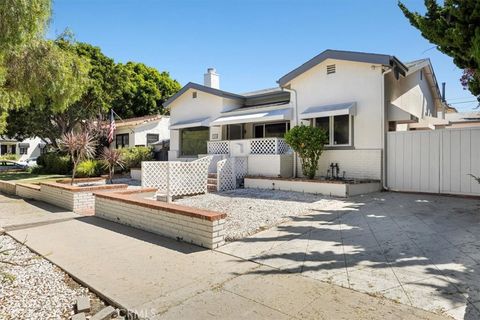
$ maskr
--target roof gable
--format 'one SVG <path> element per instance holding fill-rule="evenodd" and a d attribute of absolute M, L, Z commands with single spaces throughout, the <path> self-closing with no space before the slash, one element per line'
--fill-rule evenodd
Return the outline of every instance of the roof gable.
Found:
<path fill-rule="evenodd" d="M 164 107 L 168 107 L 171 103 L 181 96 L 187 91 L 190 89 L 192 89 L 208 93 L 214 95 L 229 98 L 235 99 L 239 99 L 243 100 L 245 98 L 241 95 L 240 95 L 221 90 L 202 85 L 196 83 L 190 82 L 189 82 L 179 91 L 165 102 L 163 104 Z"/>
<path fill-rule="evenodd" d="M 349 61 L 379 64 L 396 68 L 399 73 L 403 75 L 408 71 L 408 67 L 395 57 L 390 55 L 357 52 L 334 50 L 328 49 L 288 73 L 280 78 L 277 82 L 280 86 L 287 84 L 288 82 L 314 67 L 319 64 L 328 59 L 342 60 Z"/>

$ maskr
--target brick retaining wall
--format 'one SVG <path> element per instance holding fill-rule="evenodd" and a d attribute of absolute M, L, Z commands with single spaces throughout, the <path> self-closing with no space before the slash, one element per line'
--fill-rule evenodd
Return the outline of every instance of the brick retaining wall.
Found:
<path fill-rule="evenodd" d="M 102 192 L 95 193 L 96 198 L 95 203 L 95 212 L 96 216 L 119 223 L 165 236 L 211 249 L 220 247 L 224 244 L 225 232 L 224 228 L 226 214 L 209 211 L 152 200 L 148 200 L 131 197 L 133 193 L 149 192 L 150 190 L 141 190 L 122 192 L 123 191 L 106 193 Z"/>

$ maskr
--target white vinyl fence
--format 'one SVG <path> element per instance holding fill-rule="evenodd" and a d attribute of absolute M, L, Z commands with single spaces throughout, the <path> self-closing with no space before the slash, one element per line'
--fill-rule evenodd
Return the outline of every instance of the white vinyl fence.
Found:
<path fill-rule="evenodd" d="M 480 184 L 469 175 L 480 176 L 480 128 L 473 128 L 449 129 L 425 131 L 388 132 L 387 137 L 387 186 L 393 191 L 405 191 L 470 195 L 480 195 Z"/>
<path fill-rule="evenodd" d="M 205 193 L 207 192 L 207 183 L 209 167 L 212 160 L 211 155 L 191 162 L 170 161 L 166 162 L 156 161 L 142 161 L 142 187 L 147 188 L 157 188 L 157 194 L 162 194 L 166 195 L 167 201 L 170 202 L 172 197 Z"/>

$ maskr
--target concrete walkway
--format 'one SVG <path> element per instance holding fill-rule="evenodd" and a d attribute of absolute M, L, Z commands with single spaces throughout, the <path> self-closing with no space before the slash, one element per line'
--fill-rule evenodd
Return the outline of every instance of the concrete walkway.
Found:
<path fill-rule="evenodd" d="M 80 216 L 78 214 L 62 209 L 40 201 L 28 200 L 15 196 L 0 194 L 0 229 L 10 230 L 30 226 L 68 220 L 78 217 Z"/>
<path fill-rule="evenodd" d="M 20 241 L 27 239 L 26 245 L 47 258 L 75 277 L 115 303 L 134 311 L 142 317 L 153 319 L 407 319 L 446 319 L 441 316 L 385 299 L 357 292 L 310 278 L 284 272 L 223 253 L 207 250 L 92 217 L 86 217 L 71 220 L 11 231 L 7 233 Z"/>
<path fill-rule="evenodd" d="M 312 214 L 294 217 L 291 221 L 252 236 L 221 247 L 219 251 L 266 265 L 274 269 L 257 271 L 257 274 L 270 274 L 278 272 L 286 272 L 328 282 L 358 291 L 389 298 L 404 304 L 435 312 L 448 314 L 457 319 L 480 320 L 480 201 L 455 197 L 391 193 L 378 193 L 371 195 L 340 200 L 330 207 Z"/>

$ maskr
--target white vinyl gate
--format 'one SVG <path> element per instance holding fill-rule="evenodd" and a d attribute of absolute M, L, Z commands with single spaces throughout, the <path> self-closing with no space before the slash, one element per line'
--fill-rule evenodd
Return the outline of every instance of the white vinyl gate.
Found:
<path fill-rule="evenodd" d="M 421 131 L 388 132 L 387 137 L 387 186 L 393 191 L 406 191 L 471 195 L 480 195 L 480 184 L 472 178 L 470 174 L 480 177 L 480 128 L 473 128 L 449 129 Z"/>

